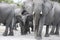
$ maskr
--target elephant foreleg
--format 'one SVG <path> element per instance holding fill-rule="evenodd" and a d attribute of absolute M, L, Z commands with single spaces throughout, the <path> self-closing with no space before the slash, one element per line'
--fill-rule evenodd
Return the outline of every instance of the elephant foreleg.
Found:
<path fill-rule="evenodd" d="M 38 37 L 42 37 L 42 32 L 45 19 L 46 18 L 42 16 L 40 19 L 39 24 L 38 35 Z"/>
<path fill-rule="evenodd" d="M 3 36 L 7 36 L 8 34 L 8 26 L 6 26 L 5 33 L 4 31 Z"/>
<path fill-rule="evenodd" d="M 15 23 L 11 22 L 9 26 L 10 30 L 9 35 L 11 36 L 15 35 L 13 33 L 13 24 Z"/>
<path fill-rule="evenodd" d="M 48 26 L 47 24 L 46 29 L 45 37 L 49 37 L 49 24 Z"/>
<path fill-rule="evenodd" d="M 55 35 L 59 35 L 59 26 L 57 24 L 56 28 Z"/>
<path fill-rule="evenodd" d="M 53 35 L 54 35 L 55 27 L 56 26 L 52 26 L 52 28 L 50 34 Z"/>

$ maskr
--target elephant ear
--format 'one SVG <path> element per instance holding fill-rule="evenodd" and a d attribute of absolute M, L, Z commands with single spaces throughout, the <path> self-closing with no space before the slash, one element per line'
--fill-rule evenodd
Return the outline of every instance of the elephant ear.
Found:
<path fill-rule="evenodd" d="M 53 5 L 50 1 L 46 1 L 48 2 L 43 3 L 42 8 L 43 14 L 46 15 L 52 10 L 53 6 Z"/>

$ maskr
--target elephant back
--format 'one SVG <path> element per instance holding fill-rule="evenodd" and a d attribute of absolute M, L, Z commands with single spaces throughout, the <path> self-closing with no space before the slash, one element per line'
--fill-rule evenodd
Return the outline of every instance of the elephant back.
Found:
<path fill-rule="evenodd" d="M 7 3 L 0 3 L 0 21 L 2 22 L 2 21 L 7 20 L 9 17 L 14 15 L 14 8 L 10 4 L 7 4 Z M 9 16 L 9 15 L 11 15 Z"/>

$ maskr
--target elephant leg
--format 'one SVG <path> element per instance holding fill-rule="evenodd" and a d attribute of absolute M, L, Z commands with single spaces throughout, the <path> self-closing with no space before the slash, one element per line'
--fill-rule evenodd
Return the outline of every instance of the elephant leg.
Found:
<path fill-rule="evenodd" d="M 3 34 L 3 36 L 7 36 L 8 34 L 8 26 L 6 26 L 6 28 Z"/>
<path fill-rule="evenodd" d="M 46 28 L 46 32 L 45 37 L 49 37 L 49 25 L 47 25 Z"/>
<path fill-rule="evenodd" d="M 33 20 L 32 23 L 32 27 L 31 25 L 32 30 L 31 30 L 33 33 Z"/>
<path fill-rule="evenodd" d="M 34 23 L 35 23 L 34 27 L 35 29 L 34 30 L 35 36 L 37 39 L 38 36 L 39 24 L 40 19 L 39 21 L 40 17 L 40 15 L 36 14 L 35 15 Z M 36 16 L 37 15 L 39 16 Z"/>
<path fill-rule="evenodd" d="M 13 36 L 14 34 L 13 33 L 13 29 L 10 25 L 10 29 L 9 36 Z"/>
<path fill-rule="evenodd" d="M 21 31 L 21 35 L 25 35 L 26 34 L 25 31 L 25 26 L 23 21 L 18 22 L 20 23 Z"/>
<path fill-rule="evenodd" d="M 38 34 L 38 25 L 35 25 L 35 34 L 36 38 L 38 36 L 37 32 Z"/>
<path fill-rule="evenodd" d="M 3 36 L 7 36 L 8 34 L 8 30 L 10 23 L 10 22 L 11 21 L 9 17 L 6 21 L 6 28 L 3 34 Z"/>
<path fill-rule="evenodd" d="M 59 35 L 59 26 L 57 24 L 56 28 L 55 35 Z"/>
<path fill-rule="evenodd" d="M 14 18 L 14 22 L 13 29 L 16 30 L 17 30 L 16 24 L 17 20 L 18 19 Z"/>
<path fill-rule="evenodd" d="M 32 29 L 32 33 L 33 31 L 33 25 L 31 27 Z"/>
<path fill-rule="evenodd" d="M 25 35 L 26 34 L 25 31 L 25 26 L 23 21 L 22 20 L 18 22 L 21 24 L 19 24 L 21 28 L 21 35 Z M 19 20 L 20 20 L 20 19 L 19 18 Z"/>
<path fill-rule="evenodd" d="M 9 36 L 13 36 L 14 35 L 13 32 L 13 26 L 11 21 L 9 28 L 10 28 Z"/>
<path fill-rule="evenodd" d="M 13 29 L 17 31 L 17 29 L 16 22 L 13 28 Z"/>
<path fill-rule="evenodd" d="M 23 23 L 21 21 L 20 24 L 19 23 L 21 30 L 21 35 L 24 35 L 24 29 L 25 31 Z"/>
<path fill-rule="evenodd" d="M 15 24 L 15 29 L 17 32 L 17 26 Z"/>
<path fill-rule="evenodd" d="M 21 25 L 20 24 L 21 28 L 21 35 L 26 35 L 25 30 L 25 26 Z"/>
<path fill-rule="evenodd" d="M 6 28 L 4 34 L 3 32 L 3 36 L 7 36 L 8 34 L 8 28 L 10 27 L 10 23 L 11 21 L 9 17 L 6 21 Z"/>
<path fill-rule="evenodd" d="M 13 17 L 9 18 L 10 22 L 9 28 L 10 26 L 9 35 L 12 36 L 14 35 L 13 30 L 14 24 L 15 22 L 14 17 L 12 18 Z"/>
<path fill-rule="evenodd" d="M 45 19 L 45 17 L 41 17 L 43 18 L 40 18 L 39 25 L 38 33 L 38 37 L 42 37 L 42 32 Z"/>
<path fill-rule="evenodd" d="M 53 26 L 50 33 L 52 35 L 54 35 L 55 26 Z"/>
<path fill-rule="evenodd" d="M 14 31 L 16 28 L 16 22 L 13 27 Z"/>

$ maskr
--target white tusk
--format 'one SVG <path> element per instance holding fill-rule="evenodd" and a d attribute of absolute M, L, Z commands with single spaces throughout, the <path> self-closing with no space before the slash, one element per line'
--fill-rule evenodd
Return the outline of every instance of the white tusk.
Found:
<path fill-rule="evenodd" d="M 42 11 L 39 13 L 42 14 Z"/>
<path fill-rule="evenodd" d="M 33 13 L 34 15 L 34 10 Z"/>

